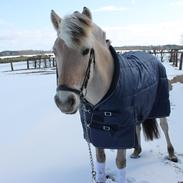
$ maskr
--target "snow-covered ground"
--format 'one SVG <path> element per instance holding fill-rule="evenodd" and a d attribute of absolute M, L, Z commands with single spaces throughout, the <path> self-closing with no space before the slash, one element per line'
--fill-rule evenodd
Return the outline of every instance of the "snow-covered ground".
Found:
<path fill-rule="evenodd" d="M 87 146 L 83 139 L 81 126 L 78 114 L 74 115 L 68 115 L 61 114 L 54 103 L 53 97 L 55 93 L 56 83 L 54 74 L 45 75 L 40 73 L 32 74 L 17 74 L 10 72 L 1 72 L 7 69 L 5 65 L 0 64 L 0 183 L 87 183 L 91 182 L 90 167 Z M 179 159 L 179 163 L 174 163 L 166 160 L 166 145 L 163 133 L 161 139 L 151 142 L 142 142 L 143 151 L 140 159 L 130 159 L 129 155 L 133 151 L 128 149 L 127 158 L 127 175 L 128 183 L 178 183 L 178 181 L 183 181 L 183 142 L 182 144 L 183 134 L 182 107 L 183 101 L 182 95 L 183 91 L 183 84 L 177 83 L 173 85 L 173 89 L 170 94 L 172 109 L 171 115 L 168 119 L 170 128 L 170 133 L 176 153 Z M 116 151 L 107 150 L 107 171 L 115 175 L 115 159 Z M 183 74 L 183 72 L 176 69 L 165 63 L 168 74 L 171 78 L 178 74 Z"/>

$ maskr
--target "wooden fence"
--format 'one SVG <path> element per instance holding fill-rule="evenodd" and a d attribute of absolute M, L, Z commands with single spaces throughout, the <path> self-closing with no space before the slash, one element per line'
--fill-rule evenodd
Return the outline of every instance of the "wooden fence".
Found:
<path fill-rule="evenodd" d="M 180 71 L 181 70 L 183 69 L 183 50 L 175 49 L 168 50 L 166 49 L 160 49 L 146 50 L 142 49 L 144 50 L 139 50 L 142 51 L 147 52 L 154 55 L 155 56 L 161 59 L 159 60 L 162 62 L 163 62 L 166 55 L 167 57 L 167 54 L 169 58 L 169 62 L 171 62 L 173 66 L 178 67 Z M 118 48 L 117 50 L 120 52 L 129 51 L 127 50 L 126 50 Z"/>
<path fill-rule="evenodd" d="M 11 65 L 10 66 L 11 71 L 24 70 L 39 69 L 52 68 L 56 67 L 56 63 L 55 58 L 51 55 L 37 55 L 39 56 L 27 57 L 26 59 L 19 61 L 18 58 L 16 60 L 15 58 L 11 60 L 12 59 L 7 59 L 7 61 L 2 63 L 6 63 Z M 22 63 L 23 67 L 22 67 L 18 69 L 17 68 L 17 62 L 18 64 Z"/>
<path fill-rule="evenodd" d="M 163 63 L 164 56 L 168 54 L 169 56 L 169 62 L 171 62 L 173 66 L 178 67 L 180 71 L 181 69 L 182 71 L 183 64 L 182 66 L 183 58 L 183 51 L 179 50 L 175 50 L 174 49 L 170 50 L 166 51 L 168 50 L 163 50 L 156 52 L 155 50 L 155 56 L 159 54 L 160 55 L 160 59 Z"/>
<path fill-rule="evenodd" d="M 21 68 L 21 70 L 39 69 L 51 68 L 55 68 L 56 66 L 56 62 L 54 57 L 52 56 L 54 55 L 37 55 L 39 56 L 27 57 L 25 58 L 27 59 L 21 60 L 22 61 L 12 59 L 8 59 L 7 64 L 10 64 L 10 70 L 13 71 L 20 70 L 16 68 L 16 63 L 24 62 L 24 68 Z M 183 68 L 183 50 L 174 49 L 168 50 L 162 49 L 156 49 L 152 50 L 141 50 L 152 54 L 157 57 L 163 62 L 166 55 L 169 59 L 169 62 L 171 62 L 173 66 L 178 67 L 181 71 Z M 117 49 L 118 52 L 124 52 L 124 50 Z M 127 51 L 126 49 L 125 51 Z"/>
<path fill-rule="evenodd" d="M 172 50 L 170 57 L 170 60 L 168 61 L 172 62 L 173 66 L 178 67 L 179 67 L 179 70 L 182 70 L 183 64 L 182 65 L 183 59 L 183 52 L 181 52 L 177 50 Z"/>

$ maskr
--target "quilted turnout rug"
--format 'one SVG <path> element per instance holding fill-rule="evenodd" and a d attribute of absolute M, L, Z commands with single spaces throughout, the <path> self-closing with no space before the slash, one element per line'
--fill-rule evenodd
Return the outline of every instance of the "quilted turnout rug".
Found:
<path fill-rule="evenodd" d="M 147 119 L 165 117 L 169 115 L 170 113 L 169 90 L 168 81 L 165 68 L 157 58 L 145 52 L 128 52 L 124 54 L 118 54 L 111 45 L 110 50 L 114 60 L 114 74 L 110 89 L 100 102 L 94 106 L 87 101 L 82 104 L 87 108 L 84 112 L 80 107 L 80 114 L 84 132 L 84 136 L 86 140 L 86 129 L 84 125 L 83 115 L 86 115 L 87 121 L 87 128 L 89 136 L 89 140 L 95 147 L 112 149 L 123 148 L 123 149 L 132 148 L 137 146 L 137 142 L 135 129 L 136 125 L 143 122 Z"/>

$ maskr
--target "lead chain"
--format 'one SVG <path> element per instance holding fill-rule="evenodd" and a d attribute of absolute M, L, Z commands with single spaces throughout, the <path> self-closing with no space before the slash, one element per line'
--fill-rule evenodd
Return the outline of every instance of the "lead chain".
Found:
<path fill-rule="evenodd" d="M 93 156 L 92 153 L 91 146 L 89 138 L 88 126 L 85 112 L 86 111 L 86 107 L 83 103 L 82 105 L 82 109 L 83 117 L 85 132 L 87 133 L 85 133 L 88 147 L 90 161 L 91 169 L 92 179 L 92 183 L 97 183 L 96 180 L 96 172 L 94 166 Z"/>

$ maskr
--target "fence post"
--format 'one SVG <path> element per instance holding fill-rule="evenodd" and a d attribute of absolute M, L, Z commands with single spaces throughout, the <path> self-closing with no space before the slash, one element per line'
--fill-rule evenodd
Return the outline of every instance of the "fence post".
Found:
<path fill-rule="evenodd" d="M 163 63 L 163 48 L 160 52 L 161 63 L 162 61 Z"/>
<path fill-rule="evenodd" d="M 52 67 L 51 64 L 51 55 L 48 55 L 49 67 L 51 68 Z"/>
<path fill-rule="evenodd" d="M 47 63 L 45 57 L 44 60 L 44 68 L 47 68 Z"/>
<path fill-rule="evenodd" d="M 172 58 L 173 66 L 176 66 L 176 50 L 174 50 L 172 54 Z"/>
<path fill-rule="evenodd" d="M 175 67 L 179 66 L 178 65 L 178 51 L 176 51 L 175 54 Z"/>
<path fill-rule="evenodd" d="M 14 71 L 13 64 L 12 60 L 10 63 L 11 69 L 11 71 Z"/>
<path fill-rule="evenodd" d="M 53 67 L 56 67 L 56 64 L 54 56 L 53 59 Z"/>
<path fill-rule="evenodd" d="M 35 57 L 34 63 L 34 67 L 36 70 L 37 66 L 37 61 Z"/>
<path fill-rule="evenodd" d="M 173 62 L 173 49 L 171 49 L 170 54 L 170 58 L 169 62 Z"/>
<path fill-rule="evenodd" d="M 29 60 L 27 58 L 27 70 L 29 70 Z"/>
<path fill-rule="evenodd" d="M 183 53 L 182 51 L 180 59 L 179 70 L 182 70 L 182 66 L 183 58 Z"/>
<path fill-rule="evenodd" d="M 156 49 L 153 49 L 153 53 L 155 57 L 156 55 Z"/>

